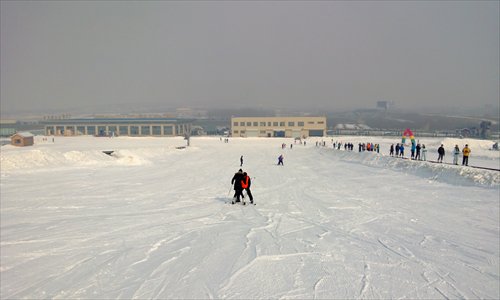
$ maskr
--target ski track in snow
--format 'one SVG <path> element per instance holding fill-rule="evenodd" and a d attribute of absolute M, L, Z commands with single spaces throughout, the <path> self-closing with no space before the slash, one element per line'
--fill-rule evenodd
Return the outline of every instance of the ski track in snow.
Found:
<path fill-rule="evenodd" d="M 308 146 L 296 145 L 292 150 L 279 148 L 288 139 L 232 139 L 228 145 L 215 138 L 192 138 L 192 147 L 181 150 L 174 148 L 183 143 L 183 139 L 137 138 L 96 139 L 84 138 L 60 138 L 55 144 L 43 144 L 31 150 L 2 147 L 1 194 L 1 279 L 0 298 L 88 298 L 151 299 L 166 298 L 260 298 L 330 299 L 499 298 L 499 173 L 400 160 L 376 154 L 341 151 L 314 146 L 314 140 L 308 140 Z M 252 190 L 257 206 L 226 205 L 233 192 L 229 185 L 232 175 L 239 167 L 239 155 L 245 156 L 243 168 L 252 176 Z M 99 149 L 117 149 L 115 156 L 103 155 Z M 277 155 L 285 153 L 285 166 L 277 166 Z M 23 196 L 16 194 L 23 187 Z"/>

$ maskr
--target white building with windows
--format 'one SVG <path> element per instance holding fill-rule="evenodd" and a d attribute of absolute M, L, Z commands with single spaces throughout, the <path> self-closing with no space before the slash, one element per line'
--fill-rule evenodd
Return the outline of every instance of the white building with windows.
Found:
<path fill-rule="evenodd" d="M 326 136 L 327 124 L 326 117 L 231 117 L 231 133 L 233 137 L 279 137 L 300 138 L 304 138 L 312 136 Z"/>
<path fill-rule="evenodd" d="M 88 119 L 72 119 L 50 120 L 43 121 L 46 135 L 66 136 L 83 135 L 106 136 L 182 136 L 190 133 L 192 120 L 186 119 L 162 118 L 90 118 Z"/>

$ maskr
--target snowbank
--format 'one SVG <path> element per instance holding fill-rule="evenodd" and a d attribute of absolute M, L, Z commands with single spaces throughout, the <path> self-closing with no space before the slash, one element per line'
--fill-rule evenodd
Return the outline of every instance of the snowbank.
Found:
<path fill-rule="evenodd" d="M 387 168 L 415 175 L 429 179 L 456 185 L 473 185 L 497 188 L 500 184 L 500 172 L 475 168 L 428 162 L 397 158 L 379 154 L 373 152 L 339 151 L 340 150 L 323 149 L 327 155 L 331 155 L 341 160 L 356 163 L 382 168 Z"/>

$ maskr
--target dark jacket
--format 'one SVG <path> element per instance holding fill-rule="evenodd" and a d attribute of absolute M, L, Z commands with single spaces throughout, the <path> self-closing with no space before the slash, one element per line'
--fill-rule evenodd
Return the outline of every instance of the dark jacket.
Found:
<path fill-rule="evenodd" d="M 234 184 L 234 190 L 242 190 L 241 182 L 243 179 L 243 172 L 239 172 L 235 173 L 231 181 L 231 184 Z"/>
<path fill-rule="evenodd" d="M 438 154 L 443 155 L 445 155 L 445 150 L 442 146 L 438 148 Z"/>

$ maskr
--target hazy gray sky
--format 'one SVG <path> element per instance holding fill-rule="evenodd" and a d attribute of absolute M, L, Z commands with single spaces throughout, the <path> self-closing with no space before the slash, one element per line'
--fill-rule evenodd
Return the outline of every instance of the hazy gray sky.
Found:
<path fill-rule="evenodd" d="M 394 101 L 398 107 L 410 109 L 425 106 L 481 106 L 499 103 L 499 35 L 499 1 L 316 1 L 275 1 L 191 1 L 185 2 L 163 1 L 80 1 L 1 1 L 1 109 L 3 113 L 19 110 L 70 110 L 75 112 L 83 108 L 106 105 L 118 109 L 124 105 L 143 102 L 148 104 L 218 107 L 254 106 L 259 107 L 311 106 L 316 109 L 373 108 L 377 100 Z"/>

